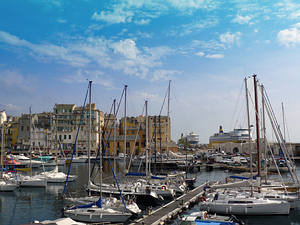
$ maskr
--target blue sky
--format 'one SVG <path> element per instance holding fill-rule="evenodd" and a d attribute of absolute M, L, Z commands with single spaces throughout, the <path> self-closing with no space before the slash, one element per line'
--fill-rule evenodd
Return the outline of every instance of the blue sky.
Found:
<path fill-rule="evenodd" d="M 172 139 L 176 140 L 181 135 L 193 131 L 199 134 L 202 143 L 207 143 L 210 135 L 217 131 L 219 125 L 223 125 L 226 131 L 246 125 L 244 105 L 243 78 L 256 73 L 268 92 L 279 121 L 281 121 L 281 102 L 285 104 L 287 122 L 291 141 L 300 142 L 299 104 L 300 66 L 299 48 L 300 40 L 300 3 L 292 0 L 280 1 L 259 1 L 233 0 L 229 1 L 191 0 L 143 0 L 103 1 L 89 0 L 2 0 L 0 7 L 0 109 L 6 109 L 8 114 L 17 115 L 28 110 L 31 105 L 34 112 L 50 111 L 55 103 L 71 103 L 82 104 L 87 84 L 86 79 L 93 80 L 93 101 L 97 103 L 99 109 L 108 112 L 113 98 L 119 98 L 124 84 L 128 84 L 128 114 L 137 115 L 141 113 L 144 99 L 148 99 L 150 114 L 158 114 L 168 85 L 168 80 L 172 80 L 171 99 Z M 251 80 L 248 88 L 252 88 Z"/>

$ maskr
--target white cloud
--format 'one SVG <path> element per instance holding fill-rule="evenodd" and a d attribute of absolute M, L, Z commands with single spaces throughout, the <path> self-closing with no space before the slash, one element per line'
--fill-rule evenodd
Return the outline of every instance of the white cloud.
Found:
<path fill-rule="evenodd" d="M 145 32 L 137 31 L 135 36 L 138 36 L 142 38 L 151 38 L 154 36 L 152 35 L 154 34 Z"/>
<path fill-rule="evenodd" d="M 220 38 L 221 43 L 223 43 L 227 46 L 231 46 L 234 45 L 234 44 L 239 42 L 241 35 L 241 33 L 239 32 L 233 33 L 227 32 L 225 33 L 220 35 L 219 40 Z"/>
<path fill-rule="evenodd" d="M 168 35 L 175 36 L 180 35 L 178 36 L 183 36 L 188 35 L 195 32 L 198 32 L 205 29 L 209 28 L 214 27 L 219 23 L 218 19 L 214 18 L 209 18 L 207 19 L 203 19 L 203 20 L 190 23 L 181 25 L 180 27 L 175 27 L 177 28 L 170 31 L 172 32 L 168 32 Z"/>
<path fill-rule="evenodd" d="M 154 73 L 152 80 L 152 81 L 161 80 L 171 80 L 171 77 L 175 75 L 181 74 L 181 72 L 180 71 L 172 70 L 158 69 L 160 70 L 155 70 Z"/>
<path fill-rule="evenodd" d="M 64 19 L 57 19 L 57 22 L 60 23 L 65 23 L 68 22 Z"/>
<path fill-rule="evenodd" d="M 133 22 L 139 25 L 145 25 L 150 23 L 150 19 L 142 19 L 138 20 L 136 20 Z"/>
<path fill-rule="evenodd" d="M 132 59 L 136 59 L 137 55 L 139 54 L 139 50 L 137 49 L 136 44 L 133 40 L 129 39 L 124 39 L 126 40 L 121 40 L 112 44 L 112 49 L 113 47 L 114 51 L 126 57 L 127 58 Z"/>
<path fill-rule="evenodd" d="M 195 54 L 195 55 L 200 56 L 201 56 L 201 57 L 205 55 L 205 53 L 203 52 L 198 52 L 196 53 Z"/>
<path fill-rule="evenodd" d="M 15 46 L 24 47 L 32 51 L 38 55 L 41 56 L 46 56 L 48 57 L 62 60 L 62 62 L 64 62 L 74 66 L 81 66 L 85 65 L 90 62 L 89 61 L 89 60 L 83 57 L 82 57 L 75 53 L 70 52 L 69 50 L 64 47 L 59 46 L 51 44 L 33 44 L 25 40 L 22 40 L 17 37 L 6 32 L 0 31 L 0 42 L 2 42 Z"/>
<path fill-rule="evenodd" d="M 279 42 L 283 45 L 288 46 L 286 47 L 293 46 L 300 43 L 300 32 L 299 27 L 298 25 L 300 24 L 295 24 L 294 26 L 288 29 L 281 30 L 277 35 L 277 38 Z"/>
<path fill-rule="evenodd" d="M 75 74 L 69 75 L 59 79 L 65 83 L 87 83 L 87 80 L 89 80 L 93 81 L 93 84 L 98 84 L 108 88 L 113 88 L 113 83 L 111 80 L 104 78 L 104 73 L 100 71 L 78 70 Z"/>
<path fill-rule="evenodd" d="M 98 21 L 103 21 L 105 22 L 114 24 L 115 23 L 124 23 L 131 22 L 133 17 L 134 13 L 130 11 L 124 10 L 123 7 L 117 7 L 112 11 L 106 11 L 108 12 L 101 11 L 99 14 L 96 12 L 93 14 L 92 19 L 94 19 Z"/>
<path fill-rule="evenodd" d="M 252 18 L 249 16 L 248 15 L 246 16 L 237 15 L 232 21 L 232 22 L 242 24 L 248 24 Z"/>
<path fill-rule="evenodd" d="M 31 93 L 33 90 L 33 81 L 27 77 L 26 77 L 17 71 L 13 70 L 4 70 L 0 71 L 0 89 L 7 91 L 17 90 L 22 92 L 23 93 Z"/>
<path fill-rule="evenodd" d="M 203 9 L 208 10 L 212 10 L 216 9 L 218 5 L 217 1 L 209 0 L 184 0 L 186 1 L 178 0 L 167 0 L 171 6 L 177 9 L 182 11 L 191 10 Z"/>
<path fill-rule="evenodd" d="M 15 112 L 20 111 L 21 108 L 19 106 L 9 103 L 5 104 L 7 103 L 2 103 L 4 104 L 0 104 L 0 111 L 2 110 L 6 110 Z"/>
<path fill-rule="evenodd" d="M 258 29 L 254 29 L 253 31 L 254 33 L 258 33 L 259 32 Z"/>
<path fill-rule="evenodd" d="M 138 1 L 134 0 L 124 0 L 122 1 L 117 1 L 112 7 L 103 10 L 99 12 L 95 12 L 92 16 L 92 19 L 112 24 L 121 23 L 129 23 L 133 22 L 137 24 L 142 25 L 150 23 L 153 18 L 157 18 L 161 15 L 172 13 L 176 10 L 183 14 L 191 14 L 197 10 L 206 10 L 208 11 L 216 9 L 218 5 L 217 1 L 209 0 L 187 0 L 183 1 L 177 0 L 168 0 L 166 1 L 162 0 L 152 1 L 142 0 Z"/>
<path fill-rule="evenodd" d="M 222 54 L 208 54 L 204 57 L 212 59 L 220 59 L 224 58 L 224 55 Z"/>
<path fill-rule="evenodd" d="M 95 64 L 101 68 L 107 68 L 118 71 L 122 71 L 124 74 L 136 76 L 145 79 L 153 79 L 153 70 L 161 69 L 162 63 L 162 58 L 166 56 L 174 53 L 174 50 L 166 46 L 159 46 L 150 48 L 148 47 L 139 48 L 134 40 L 130 39 L 115 41 L 103 38 L 93 38 L 81 39 L 70 42 L 63 46 L 59 46 L 51 44 L 34 44 L 24 40 L 22 40 L 15 36 L 0 31 L 0 41 L 10 45 L 17 46 L 28 51 L 32 56 L 32 52 L 37 59 L 50 60 L 59 63 L 64 63 L 76 68 L 88 68 L 89 65 Z M 158 75 L 157 74 L 155 79 L 157 79 Z"/>

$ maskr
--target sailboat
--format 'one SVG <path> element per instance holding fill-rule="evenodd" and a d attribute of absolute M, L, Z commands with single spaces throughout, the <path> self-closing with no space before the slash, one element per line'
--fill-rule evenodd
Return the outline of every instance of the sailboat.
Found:
<path fill-rule="evenodd" d="M 121 211 L 120 207 L 120 203 L 116 208 L 116 202 L 112 201 L 105 201 L 104 200 L 105 204 L 103 204 L 102 199 L 102 193 L 100 190 L 100 196 L 95 198 L 91 197 L 90 184 L 91 184 L 90 177 L 90 160 L 91 138 L 91 89 L 92 81 L 89 81 L 89 89 L 88 87 L 89 95 L 89 125 L 88 148 L 88 190 L 89 196 L 84 198 L 78 199 L 73 200 L 80 201 L 93 201 L 90 203 L 81 205 L 68 208 L 64 210 L 64 215 L 78 221 L 84 222 L 101 223 L 109 222 L 110 223 L 123 223 L 129 219 L 133 214 L 127 210 L 126 204 L 123 198 L 122 199 L 124 206 Z M 100 170 L 101 168 L 100 177 L 101 182 L 102 180 L 102 158 L 100 158 Z M 100 148 L 100 156 L 102 156 L 101 147 Z M 82 119 L 82 113 L 81 116 Z"/>
<path fill-rule="evenodd" d="M 1 128 L 1 147 L 1 170 L 0 187 L 0 191 L 14 191 L 17 187 L 17 185 L 15 181 L 7 179 L 3 179 L 5 178 L 3 175 L 3 169 L 4 171 L 3 164 L 4 146 L 4 124 L 0 124 L 2 125 Z"/>
<path fill-rule="evenodd" d="M 252 154 L 250 150 L 250 169 L 251 173 L 250 180 L 250 197 L 246 192 L 240 191 L 232 192 L 234 191 L 227 192 L 220 195 L 217 191 L 212 198 L 210 195 L 207 201 L 206 198 L 202 198 L 201 208 L 206 209 L 212 212 L 217 213 L 227 214 L 242 215 L 285 215 L 289 214 L 290 208 L 290 203 L 286 201 L 282 201 L 282 199 L 278 199 L 278 201 L 266 199 L 261 195 L 253 195 L 253 185 L 252 162 Z M 260 155 L 261 157 L 260 149 L 259 126 L 257 94 L 257 84 L 256 75 L 253 75 L 254 83 L 255 102 L 256 132 L 257 164 L 258 178 L 257 187 L 259 194 L 261 191 L 261 183 L 260 176 L 261 178 L 260 167 Z M 248 96 L 247 79 L 245 78 L 246 97 L 247 105 L 248 126 L 249 138 L 249 145 L 250 149 L 250 121 L 248 101 Z M 235 183 L 232 185 L 236 185 L 238 183 Z M 243 182 L 239 182 L 240 185 Z M 224 185 L 227 187 L 229 185 Z"/>
<path fill-rule="evenodd" d="M 30 109 L 30 120 L 29 124 L 30 124 L 29 134 L 30 146 L 29 150 L 30 158 L 30 175 L 26 175 L 18 174 L 17 175 L 18 184 L 22 187 L 46 187 L 47 185 L 47 180 L 44 178 L 37 175 L 34 176 L 32 173 L 32 161 L 31 142 L 31 133 L 32 123 L 31 110 L 31 106 Z"/>
<path fill-rule="evenodd" d="M 47 179 L 47 182 L 50 183 L 64 183 L 66 180 L 67 176 L 68 175 L 63 172 L 59 172 L 58 170 L 59 164 L 58 151 L 58 147 L 57 143 L 58 139 L 57 134 L 57 126 L 56 128 L 56 150 L 55 167 L 53 170 L 49 171 L 45 171 L 38 175 L 41 177 Z M 69 175 L 68 180 L 69 182 L 73 181 L 78 177 L 75 175 Z M 56 124 L 57 125 L 57 121 Z"/>
<path fill-rule="evenodd" d="M 278 201 L 266 199 L 255 197 L 249 197 L 245 195 L 241 194 L 232 195 L 227 193 L 223 194 L 216 193 L 214 197 L 207 200 L 201 203 L 201 208 L 210 212 L 222 214 L 245 215 L 288 215 L 290 211 L 290 204 L 286 201 Z"/>

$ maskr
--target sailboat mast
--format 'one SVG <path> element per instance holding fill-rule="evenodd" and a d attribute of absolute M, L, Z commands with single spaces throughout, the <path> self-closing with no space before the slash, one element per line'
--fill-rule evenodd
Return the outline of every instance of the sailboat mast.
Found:
<path fill-rule="evenodd" d="M 1 180 L 3 177 L 3 162 L 4 146 L 4 121 L 1 128 L 1 134 L 2 132 L 1 137 Z"/>
<path fill-rule="evenodd" d="M 259 121 L 258 106 L 257 87 L 257 83 L 256 74 L 253 75 L 254 83 L 254 87 L 255 103 L 255 107 L 256 125 L 256 135 L 257 141 L 256 139 L 257 155 L 257 168 L 258 172 L 257 176 L 260 178 L 261 177 L 260 170 L 260 143 L 259 126 Z"/>
<path fill-rule="evenodd" d="M 261 87 L 262 103 L 262 124 L 263 140 L 263 147 L 264 159 L 265 163 L 264 168 L 265 176 L 264 174 L 265 179 L 265 183 L 267 183 L 267 172 L 266 155 L 266 133 L 265 116 L 265 106 L 264 91 L 264 87 L 263 85 L 259 86 Z"/>
<path fill-rule="evenodd" d="M 286 142 L 286 138 L 285 123 L 285 115 L 283 101 L 282 104 L 282 112 L 283 126 L 283 136 L 284 140 L 282 141 Z"/>
<path fill-rule="evenodd" d="M 99 137 L 100 141 L 99 140 L 100 144 L 100 149 L 99 147 L 100 155 L 99 153 L 100 157 L 99 155 L 100 164 L 99 167 L 100 165 L 100 196 L 102 200 L 102 184 L 103 170 L 102 153 L 102 133 L 101 120 L 100 122 L 100 129 L 99 127 L 100 139 Z"/>
<path fill-rule="evenodd" d="M 167 156 L 169 156 L 169 151 L 168 147 L 170 146 L 168 146 L 169 140 L 169 121 L 170 123 L 169 119 L 170 103 L 170 88 L 171 80 L 169 80 L 168 91 L 168 97 L 167 112 L 167 116 L 166 131 L 166 148 Z"/>
<path fill-rule="evenodd" d="M 31 134 L 32 120 L 31 109 L 31 105 L 29 108 L 29 114 L 30 112 L 29 117 L 29 146 L 30 162 L 30 174 L 32 177 L 32 161 L 31 146 Z"/>
<path fill-rule="evenodd" d="M 113 121 L 114 119 L 113 124 L 114 133 L 113 138 L 113 151 L 115 156 L 116 152 L 116 99 L 114 99 L 113 102 L 113 108 L 114 116 Z"/>
<path fill-rule="evenodd" d="M 58 167 L 58 128 L 57 130 L 58 126 L 58 115 L 56 112 L 55 119 L 55 129 L 56 133 L 55 137 L 56 143 L 55 141 L 56 149 L 56 167 Z"/>
<path fill-rule="evenodd" d="M 89 117 L 88 116 L 89 120 L 89 127 L 88 144 L 88 192 L 89 196 L 91 195 L 90 184 L 90 179 L 91 173 L 90 175 L 91 170 L 90 165 L 90 160 L 91 144 L 91 93 L 92 81 L 89 81 L 89 115 L 88 113 Z"/>
<path fill-rule="evenodd" d="M 127 152 L 126 148 L 126 144 L 127 128 L 127 111 L 126 113 L 127 107 L 126 109 L 127 103 L 127 85 L 125 85 L 124 96 L 125 94 L 124 107 L 124 165 L 125 167 L 123 168 L 126 168 L 126 152 Z"/>
<path fill-rule="evenodd" d="M 250 160 L 250 174 L 251 178 L 250 179 L 251 197 L 253 197 L 253 166 L 252 168 L 253 163 L 252 156 L 251 139 L 251 130 L 250 120 L 249 105 L 248 92 L 247 79 L 245 76 L 244 82 L 245 80 L 245 85 L 246 99 L 247 113 L 248 131 L 248 142 L 249 146 Z"/>
<path fill-rule="evenodd" d="M 148 155 L 148 148 L 149 150 L 148 145 L 148 102 L 146 99 L 145 104 L 145 122 L 146 130 L 145 128 L 146 132 L 146 138 L 145 149 L 146 157 L 145 168 L 146 176 L 148 179 L 149 173 L 149 169 L 148 160 L 149 162 Z"/>

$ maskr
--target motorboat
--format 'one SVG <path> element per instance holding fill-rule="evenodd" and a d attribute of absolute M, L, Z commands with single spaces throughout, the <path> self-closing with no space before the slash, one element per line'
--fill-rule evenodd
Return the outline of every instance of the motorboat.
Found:
<path fill-rule="evenodd" d="M 199 225 L 203 224 L 208 225 L 206 224 L 223 225 L 233 225 L 244 224 L 243 221 L 240 220 L 236 217 L 232 215 L 230 216 L 222 216 L 215 214 L 208 214 L 207 211 L 200 211 L 196 212 L 193 212 L 190 214 L 182 216 L 180 219 L 179 225 Z"/>

